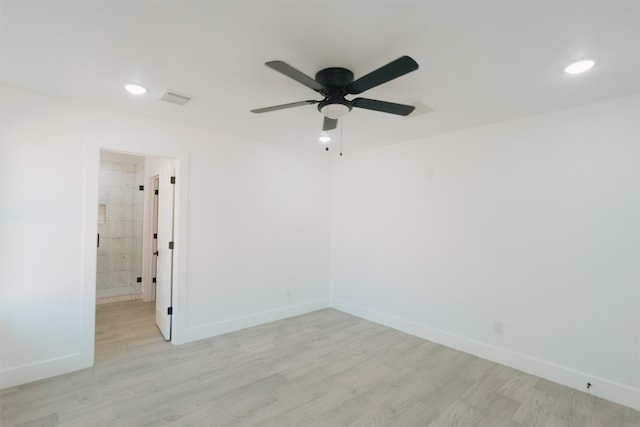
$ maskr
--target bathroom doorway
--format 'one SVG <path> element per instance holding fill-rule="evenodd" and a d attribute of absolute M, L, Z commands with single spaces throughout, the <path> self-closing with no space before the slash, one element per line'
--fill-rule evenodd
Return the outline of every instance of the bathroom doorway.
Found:
<path fill-rule="evenodd" d="M 134 345 L 135 336 L 144 341 L 156 338 L 171 341 L 173 278 L 173 228 L 176 162 L 168 159 L 101 150 L 98 183 L 98 210 L 96 280 L 96 316 L 95 339 L 96 359 L 103 353 L 123 346 Z M 118 323 L 125 316 L 137 325 L 134 330 Z M 104 331 L 110 331 L 105 344 Z M 122 345 L 114 344 L 123 338 Z"/>
<path fill-rule="evenodd" d="M 144 204 L 144 178 L 145 158 L 139 156 L 103 151 L 100 159 L 97 251 L 96 276 L 96 303 L 100 304 L 137 299 L 141 299 L 142 291 L 142 276 Z"/>

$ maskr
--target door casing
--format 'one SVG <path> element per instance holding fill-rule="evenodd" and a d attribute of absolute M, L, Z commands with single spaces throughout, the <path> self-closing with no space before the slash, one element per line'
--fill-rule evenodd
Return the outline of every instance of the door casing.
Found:
<path fill-rule="evenodd" d="M 187 239 L 187 222 L 188 156 L 187 152 L 166 147 L 155 152 L 149 149 L 150 144 L 138 141 L 97 138 L 87 138 L 84 157 L 84 205 L 83 248 L 81 260 L 82 270 L 82 285 L 80 295 L 81 313 L 79 321 L 78 352 L 74 358 L 77 362 L 71 370 L 93 366 L 95 354 L 95 325 L 96 271 L 97 249 L 96 244 L 97 226 L 99 170 L 101 150 L 111 151 L 154 159 L 161 158 L 173 160 L 175 165 L 176 186 L 174 216 L 175 227 L 174 232 L 174 240 L 180 243 L 174 251 L 172 300 L 173 312 L 173 322 L 172 343 L 179 344 L 184 343 L 184 319 L 179 317 L 183 311 L 181 305 L 185 291 L 182 287 L 186 280 L 186 255 L 185 251 Z M 150 208 L 145 199 L 145 216 Z M 144 233 L 150 232 L 150 227 L 145 227 Z M 148 241 L 148 234 L 143 239 L 143 244 Z M 181 144 L 175 144 L 176 149 Z"/>

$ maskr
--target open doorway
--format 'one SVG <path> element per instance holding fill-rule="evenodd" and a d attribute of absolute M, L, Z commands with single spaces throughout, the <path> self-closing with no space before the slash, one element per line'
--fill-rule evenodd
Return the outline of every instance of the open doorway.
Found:
<path fill-rule="evenodd" d="M 99 175 L 96 277 L 95 360 L 98 360 L 113 352 L 156 340 L 171 340 L 173 277 L 173 232 L 175 201 L 175 176 L 176 162 L 170 159 L 151 157 L 101 150 Z"/>
<path fill-rule="evenodd" d="M 143 189 L 145 157 L 102 151 L 100 161 L 98 200 L 98 221 L 96 279 L 96 301 L 98 305 L 119 301 L 140 299 L 142 292 L 142 255 L 144 212 L 144 194 Z"/>

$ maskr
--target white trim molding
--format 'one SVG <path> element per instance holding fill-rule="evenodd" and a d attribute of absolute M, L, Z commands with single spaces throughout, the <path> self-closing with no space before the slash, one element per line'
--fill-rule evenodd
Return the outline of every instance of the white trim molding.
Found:
<path fill-rule="evenodd" d="M 93 360 L 88 360 L 86 356 L 80 353 L 67 355 L 57 358 L 10 368 L 0 371 L 0 389 L 4 389 L 68 373 L 92 366 Z"/>
<path fill-rule="evenodd" d="M 320 298 L 301 303 L 282 307 L 277 309 L 269 310 L 249 315 L 222 320 L 217 322 L 187 329 L 183 333 L 179 342 L 173 341 L 174 344 L 181 344 L 212 337 L 255 326 L 324 309 L 329 307 L 329 298 Z"/>
<path fill-rule="evenodd" d="M 452 333 L 410 320 L 375 310 L 335 298 L 330 298 L 330 307 L 343 312 L 392 328 L 430 341 L 492 361 L 557 383 L 580 391 L 590 393 L 594 395 L 635 409 L 640 411 L 640 390 L 583 372 L 578 371 L 546 361 Z M 594 386 L 588 391 L 583 389 L 586 377 Z"/>

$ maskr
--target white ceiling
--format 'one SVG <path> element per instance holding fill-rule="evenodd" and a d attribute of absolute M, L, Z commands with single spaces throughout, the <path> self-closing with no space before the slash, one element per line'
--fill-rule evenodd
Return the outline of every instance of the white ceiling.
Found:
<path fill-rule="evenodd" d="M 4 84 L 124 111 L 302 149 L 321 150 L 317 142 L 323 117 L 313 105 L 262 114 L 249 113 L 250 109 L 320 97 L 314 91 L 262 65 L 268 60 L 283 60 L 311 76 L 324 67 L 337 66 L 351 69 L 357 78 L 405 54 L 413 57 L 421 66 L 418 70 L 362 94 L 366 97 L 402 103 L 419 98 L 438 111 L 407 118 L 355 108 L 343 121 L 344 150 L 348 152 L 494 122 L 541 113 L 640 91 L 640 1 L 612 1 L 594 2 L 578 1 L 366 2 L 362 1 L 156 2 L 45 2 L 1 1 L 1 77 Z M 156 100 L 166 87 L 192 95 L 197 99 L 182 107 Z M 589 57 L 598 63 L 587 75 L 569 76 L 562 71 L 569 62 Z M 121 87 L 126 82 L 138 82 L 150 90 L 143 98 L 130 95 Z"/>

